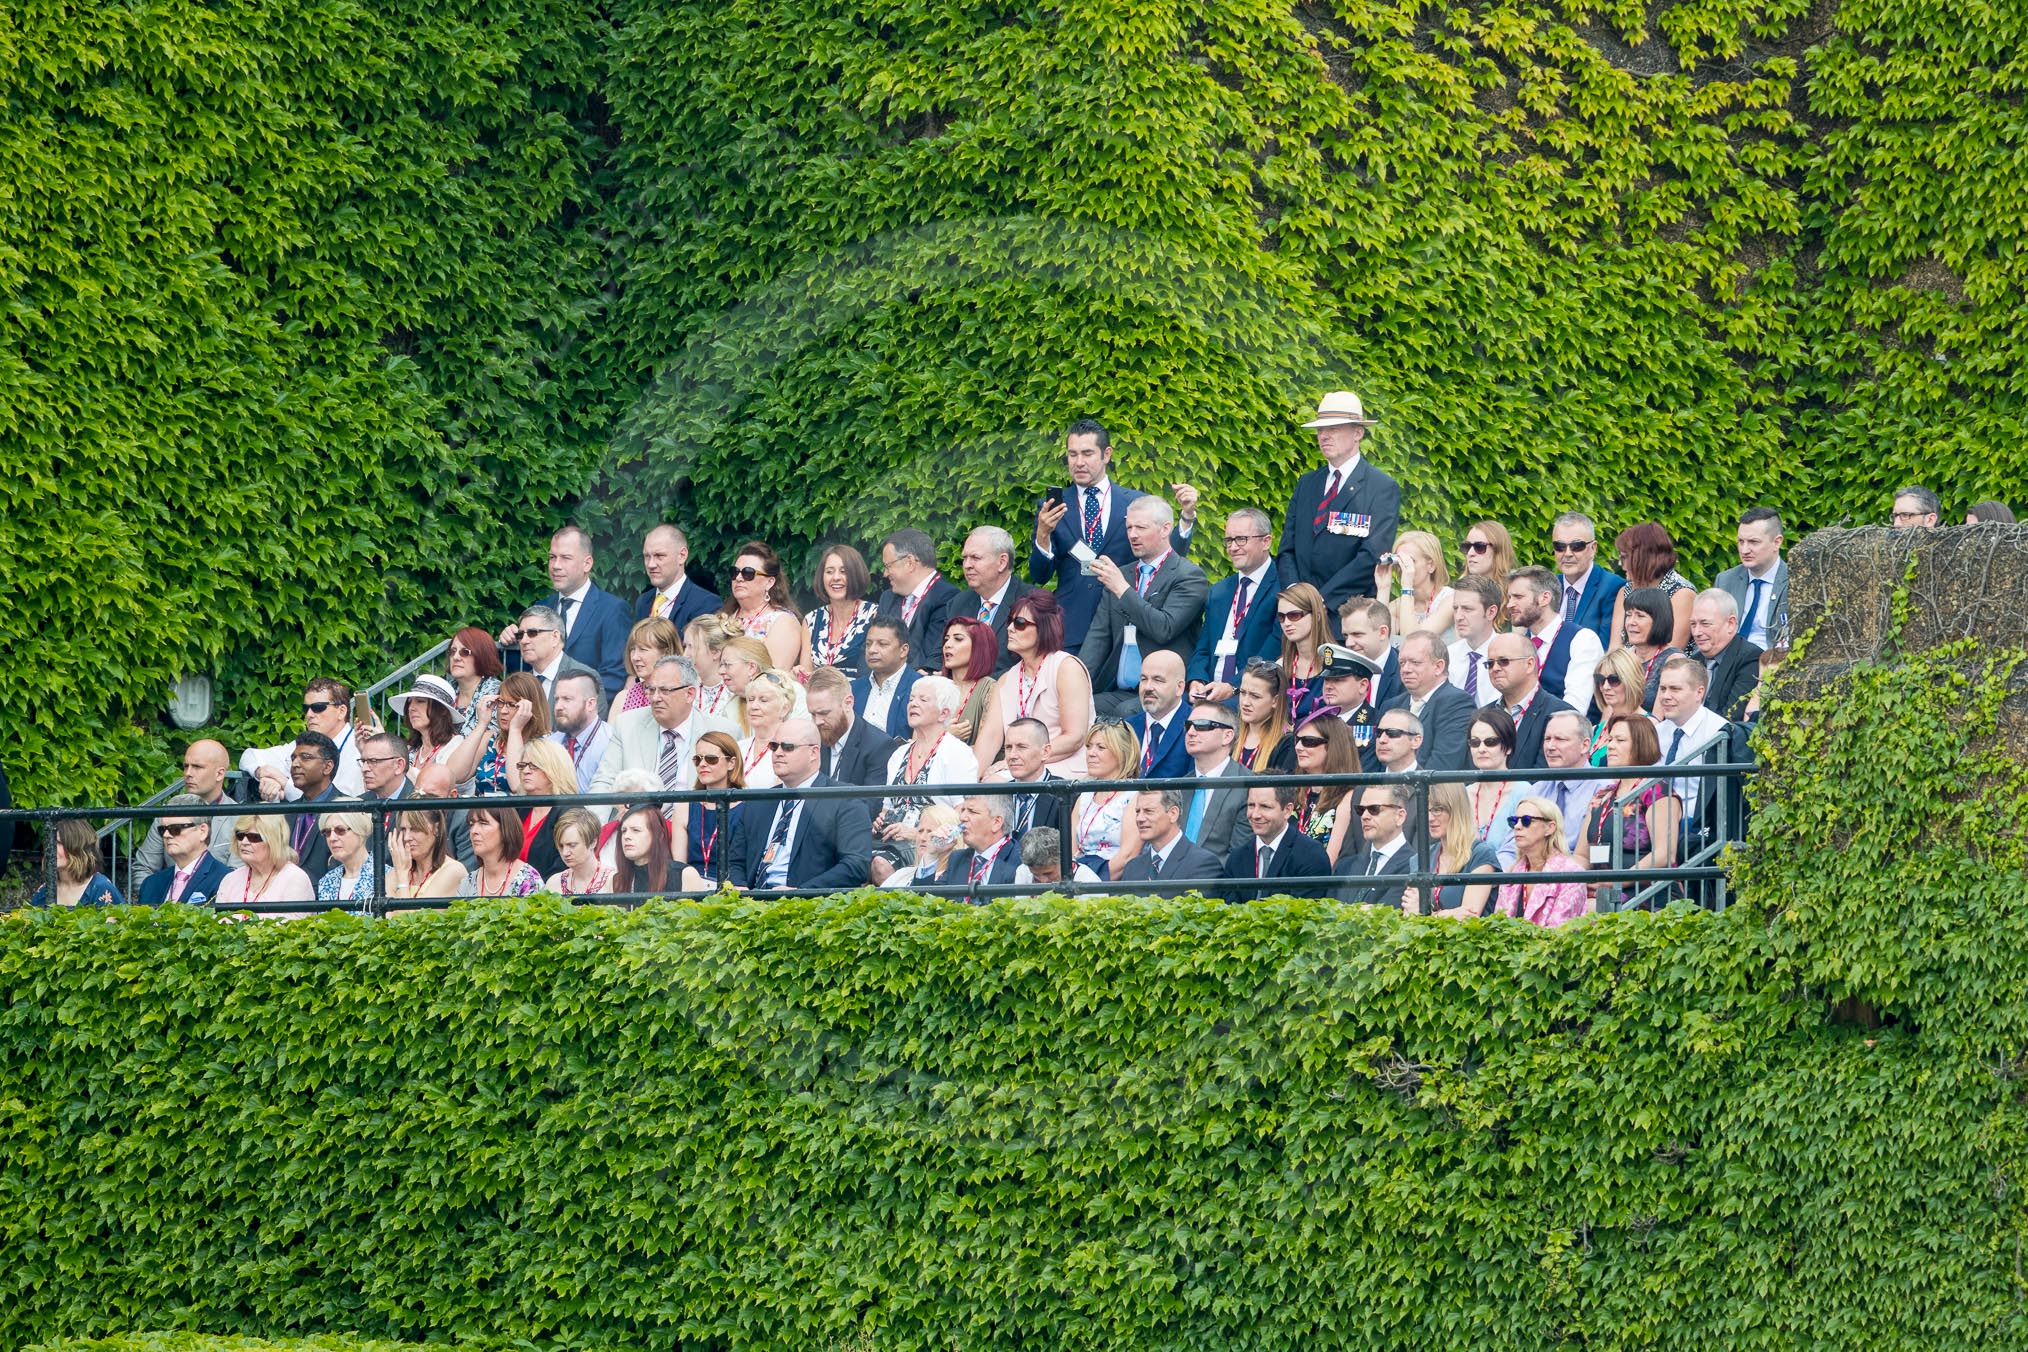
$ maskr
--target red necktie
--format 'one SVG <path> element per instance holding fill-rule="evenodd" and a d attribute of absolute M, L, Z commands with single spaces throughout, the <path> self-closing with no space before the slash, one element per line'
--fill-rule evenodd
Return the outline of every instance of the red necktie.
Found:
<path fill-rule="evenodd" d="M 1313 534 L 1321 533 L 1324 529 L 1329 512 L 1330 504 L 1338 492 L 1339 476 L 1337 469 L 1333 469 L 1328 476 L 1327 485 L 1318 505 L 1313 522 Z"/>

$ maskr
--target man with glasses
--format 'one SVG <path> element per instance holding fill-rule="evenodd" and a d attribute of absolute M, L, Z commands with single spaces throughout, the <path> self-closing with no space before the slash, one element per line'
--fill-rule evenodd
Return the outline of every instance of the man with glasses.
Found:
<path fill-rule="evenodd" d="M 362 792 L 364 783 L 351 715 L 352 688 L 340 680 L 321 678 L 310 681 L 304 689 L 304 730 L 328 738 L 337 749 L 337 771 L 333 781 L 340 796 L 356 797 Z M 300 795 L 291 782 L 291 763 L 295 742 L 268 748 L 249 748 L 241 754 L 240 770 L 255 780 L 262 802 L 292 801 Z"/>
<path fill-rule="evenodd" d="M 597 672 L 608 699 L 618 695 L 626 680 L 625 649 L 632 622 L 630 607 L 622 599 L 594 585 L 591 578 L 595 562 L 588 534 L 575 526 L 564 526 L 551 537 L 547 569 L 555 591 L 537 604 L 558 615 L 562 647 L 572 658 Z M 498 637 L 507 670 L 520 669 L 524 660 L 519 648 L 519 625 L 509 624 Z"/>
<path fill-rule="evenodd" d="M 183 754 L 183 793 L 194 796 L 198 803 L 209 806 L 226 802 L 225 785 L 231 762 L 227 748 L 215 740 L 201 739 L 190 744 Z M 210 854 L 229 868 L 237 866 L 238 860 L 232 834 L 232 816 L 223 814 L 206 820 Z M 164 867 L 167 855 L 158 826 L 151 826 L 145 838 L 135 852 L 133 860 L 134 875 L 145 878 Z"/>
<path fill-rule="evenodd" d="M 1940 502 L 1936 494 L 1925 486 L 1912 485 L 1896 491 L 1892 500 L 1891 523 L 1895 529 L 1932 528 L 1938 525 L 1940 513 Z"/>
<path fill-rule="evenodd" d="M 1227 853 L 1244 805 L 1245 792 L 1238 788 L 1216 788 L 1206 782 L 1245 772 L 1230 755 L 1237 736 L 1237 713 L 1219 701 L 1199 700 L 1191 705 L 1185 724 L 1185 745 L 1192 767 L 1183 816 L 1183 833 L 1191 840 L 1222 859 Z"/>
<path fill-rule="evenodd" d="M 871 862 L 871 817 L 866 800 L 832 797 L 749 803 L 742 813 L 728 859 L 729 879 L 742 888 L 836 890 L 864 885 Z M 832 783 L 819 770 L 822 742 L 815 724 L 805 717 L 785 720 L 770 743 L 773 770 L 784 788 L 799 791 Z"/>
<path fill-rule="evenodd" d="M 1570 710 L 1570 706 L 1539 686 L 1539 660 L 1528 636 L 1518 631 L 1495 636 L 1489 645 L 1488 672 L 1501 705 L 1516 723 L 1516 744 L 1509 761 L 1510 768 L 1531 770 L 1544 768 L 1542 745 L 1547 722 L 1553 714 Z"/>
<path fill-rule="evenodd" d="M 546 606 L 535 606 L 523 612 L 517 627 L 522 665 L 538 678 L 553 713 L 558 682 L 570 675 L 590 676 L 596 683 L 600 680 L 599 673 L 568 655 L 565 650 L 561 615 Z M 601 698 L 598 710 L 603 711 L 605 701 Z"/>
<path fill-rule="evenodd" d="M 875 602 L 879 614 L 900 620 L 907 640 L 907 665 L 917 670 L 932 673 L 941 671 L 943 633 L 961 592 L 938 572 L 935 542 L 921 529 L 907 528 L 892 532 L 882 544 L 882 567 L 888 586 Z"/>
<path fill-rule="evenodd" d="M 1408 875 L 1415 869 L 1414 851 L 1410 849 L 1405 827 L 1412 795 L 1406 786 L 1382 784 L 1365 786 L 1360 792 L 1357 810 L 1364 847 L 1358 851 L 1346 850 L 1336 871 L 1351 880 L 1338 891 L 1339 901 L 1400 909 Z"/>
<path fill-rule="evenodd" d="M 1420 768 L 1417 754 L 1424 740 L 1424 725 L 1404 709 L 1396 708 L 1382 715 L 1375 731 L 1375 752 L 1382 772 L 1390 774 L 1408 774 Z"/>
<path fill-rule="evenodd" d="M 702 735 L 715 730 L 738 736 L 736 729 L 725 720 L 695 709 L 697 673 L 687 656 L 664 656 L 653 666 L 645 687 L 650 701 L 647 707 L 625 711 L 610 721 L 611 739 L 589 794 L 612 794 L 621 775 L 632 769 L 650 772 L 668 791 L 686 790 L 694 786 L 694 767 L 691 757 Z M 609 808 L 597 807 L 591 810 L 609 817 Z"/>
<path fill-rule="evenodd" d="M 144 879 L 138 892 L 139 904 L 152 906 L 173 902 L 202 905 L 212 898 L 231 869 L 210 851 L 210 825 L 205 819 L 168 817 L 158 820 L 156 836 L 167 863 Z M 171 798 L 166 807 L 185 808 L 207 805 L 198 794 L 186 792 Z M 209 820 L 226 823 L 226 839 L 230 845 L 232 817 L 223 815 Z"/>
<path fill-rule="evenodd" d="M 1275 612 L 1280 583 L 1273 555 L 1274 538 L 1267 513 L 1255 508 L 1242 508 L 1226 517 L 1224 545 L 1234 573 L 1209 589 L 1205 623 L 1188 665 L 1189 693 L 1192 702 L 1207 699 L 1225 704 L 1235 700 L 1240 675 L 1253 658 L 1279 659 L 1280 641 Z"/>
<path fill-rule="evenodd" d="M 994 675 L 1003 676 L 1018 659 L 1007 644 L 1007 624 L 1015 605 L 1034 588 L 1014 576 L 1013 538 L 999 526 L 979 526 L 967 534 L 961 553 L 961 566 L 967 585 L 952 605 L 950 612 L 952 618 L 973 618 L 989 625 L 994 631 L 999 649 Z"/>
<path fill-rule="evenodd" d="M 1626 586 L 1624 578 L 1600 566 L 1596 560 L 1596 527 L 1590 517 L 1578 512 L 1565 512 L 1557 517 L 1552 527 L 1552 547 L 1562 590 L 1558 611 L 1565 622 L 1590 631 L 1605 644 L 1616 597 Z"/>

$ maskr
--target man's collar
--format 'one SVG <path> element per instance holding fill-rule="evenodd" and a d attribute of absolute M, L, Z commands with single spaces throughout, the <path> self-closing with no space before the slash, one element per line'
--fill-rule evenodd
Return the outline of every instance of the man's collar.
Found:
<path fill-rule="evenodd" d="M 906 662 L 889 677 L 883 678 L 869 667 L 868 674 L 870 684 L 875 687 L 883 688 L 897 680 L 907 669 Z"/>
<path fill-rule="evenodd" d="M 1272 840 L 1263 842 L 1256 836 L 1256 846 L 1274 850 L 1278 850 L 1289 831 L 1288 821 L 1284 819 L 1283 825 Z"/>
<path fill-rule="evenodd" d="M 1011 587 L 1012 577 L 1011 572 L 997 590 L 990 595 L 982 595 L 982 602 L 987 605 L 997 606 Z"/>
<path fill-rule="evenodd" d="M 792 784 L 783 784 L 785 789 L 801 789 L 809 786 L 821 772 L 821 765 L 816 769 L 812 770 L 810 774 L 802 780 Z"/>
<path fill-rule="evenodd" d="M 1531 631 L 1534 637 L 1539 640 L 1542 646 L 1547 647 L 1551 642 L 1563 623 L 1563 618 L 1559 612 L 1549 612 L 1547 616 L 1547 622 L 1545 627 L 1538 631 Z"/>
<path fill-rule="evenodd" d="M 559 600 L 570 600 L 581 603 L 593 585 L 589 578 L 573 591 L 566 593 L 559 593 Z"/>
<path fill-rule="evenodd" d="M 940 575 L 936 569 L 932 568 L 927 571 L 918 585 L 905 594 L 907 598 L 918 598 L 924 595 Z"/>
<path fill-rule="evenodd" d="M 1195 767 L 1195 775 L 1200 778 L 1218 777 L 1228 772 L 1233 763 L 1228 754 L 1221 753 L 1215 767 L 1207 772 L 1201 767 Z"/>
<path fill-rule="evenodd" d="M 554 660 L 549 664 L 535 673 L 539 677 L 547 679 L 553 679 L 553 675 L 561 665 L 565 655 L 560 651 Z"/>
<path fill-rule="evenodd" d="M 1258 588 L 1267 570 L 1274 566 L 1274 557 L 1270 555 L 1260 563 L 1255 569 L 1239 574 L 1249 580 Z"/>
<path fill-rule="evenodd" d="M 1153 850 L 1158 862 L 1166 862 L 1169 854 L 1175 846 L 1184 836 L 1180 829 L 1170 837 L 1167 845 L 1158 845 L 1153 842 L 1149 842 L 1149 848 Z"/>
<path fill-rule="evenodd" d="M 1750 580 L 1771 580 L 1784 564 L 1778 554 L 1767 566 L 1765 571 L 1757 573 L 1750 569 L 1746 571 Z"/>
<path fill-rule="evenodd" d="M 1406 841 L 1406 833 L 1398 833 L 1391 841 L 1385 844 L 1376 844 L 1371 846 L 1372 852 L 1384 860 L 1392 857 Z"/>

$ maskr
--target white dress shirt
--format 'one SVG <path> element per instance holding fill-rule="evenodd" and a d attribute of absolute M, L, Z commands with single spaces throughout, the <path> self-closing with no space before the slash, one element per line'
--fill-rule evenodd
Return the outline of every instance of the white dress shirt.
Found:
<path fill-rule="evenodd" d="M 1468 679 L 1471 674 L 1470 654 L 1476 652 L 1478 656 L 1476 675 L 1478 687 L 1475 699 L 1478 708 L 1499 702 L 1500 696 L 1492 685 L 1486 669 L 1487 649 L 1490 645 L 1490 636 L 1483 647 L 1474 648 L 1461 638 L 1449 644 L 1447 678 L 1449 683 L 1469 695 L 1474 695 Z"/>
<path fill-rule="evenodd" d="M 868 675 L 869 685 L 865 708 L 859 712 L 859 717 L 870 724 L 881 734 L 885 736 L 893 701 L 900 681 L 905 671 L 905 666 L 884 682 L 869 671 Z"/>
<path fill-rule="evenodd" d="M 1253 570 L 1239 575 L 1249 581 L 1248 598 L 1249 611 L 1266 600 L 1272 604 L 1272 598 L 1263 598 L 1261 585 L 1265 574 L 1275 561 L 1270 557 Z M 1239 617 L 1236 606 L 1229 606 L 1224 628 L 1219 638 L 1237 643 L 1238 637 Z M 1214 663 L 1214 675 L 1222 664 L 1221 659 Z M 1236 601 L 1238 593 L 1235 588 L 1234 596 Z"/>
<path fill-rule="evenodd" d="M 574 631 L 574 626 L 583 608 L 583 603 L 592 585 L 589 579 L 572 593 L 560 594 L 557 608 L 564 618 L 564 639 L 568 639 Z M 563 605 L 565 601 L 572 602 L 567 606 Z"/>
<path fill-rule="evenodd" d="M 1587 628 L 1578 627 L 1574 630 L 1569 649 L 1563 690 L 1559 696 L 1581 715 L 1589 708 L 1593 694 L 1594 674 L 1603 656 L 1603 647 L 1597 635 Z M 1540 639 L 1539 653 L 1546 654 L 1557 639 L 1564 622 L 1561 615 L 1552 615 L 1546 628 L 1534 636 Z"/>
<path fill-rule="evenodd" d="M 675 601 L 688 579 L 679 575 L 677 581 L 667 589 L 657 593 L 657 600 L 650 604 L 650 615 L 667 619 L 675 613 Z"/>
<path fill-rule="evenodd" d="M 787 886 L 787 875 L 795 844 L 801 829 L 801 816 L 806 803 L 802 798 L 777 804 L 777 813 L 770 815 L 768 835 L 763 837 L 762 846 L 764 852 L 773 834 L 781 810 L 787 810 L 790 814 L 788 827 L 780 848 L 771 861 L 765 864 L 760 882 L 765 888 L 779 888 Z M 786 787 L 800 789 L 807 785 L 816 777 L 814 773 L 803 781 Z"/>
<path fill-rule="evenodd" d="M 1746 635 L 1749 641 L 1765 649 L 1769 646 L 1769 626 L 1772 620 L 1776 586 L 1783 562 L 1778 558 L 1771 561 L 1761 573 L 1748 572 L 1747 586 L 1741 598 L 1742 608 L 1752 595 L 1752 582 L 1763 581 L 1758 608 L 1751 614 L 1742 614 L 1740 631 Z"/>
<path fill-rule="evenodd" d="M 1675 759 L 1671 760 L 1671 747 L 1677 747 L 1678 723 L 1668 719 L 1655 719 L 1663 764 L 1709 762 L 1723 757 L 1723 746 L 1694 757 L 1691 753 L 1727 727 L 1727 720 L 1701 705 L 1680 726 L 1683 735 Z M 1671 790 L 1678 796 L 1686 816 L 1695 817 L 1705 785 L 1718 782 L 1707 778 L 1684 777 L 1671 780 Z"/>

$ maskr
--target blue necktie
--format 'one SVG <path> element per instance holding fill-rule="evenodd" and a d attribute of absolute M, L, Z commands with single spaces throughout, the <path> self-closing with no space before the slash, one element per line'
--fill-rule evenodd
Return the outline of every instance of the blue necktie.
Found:
<path fill-rule="evenodd" d="M 1756 578 L 1751 581 L 1747 606 L 1745 630 L 1751 642 L 1760 612 L 1761 600 L 1766 583 L 1765 579 Z"/>
<path fill-rule="evenodd" d="M 1103 534 L 1101 528 L 1099 490 L 1094 486 L 1087 486 L 1084 491 L 1083 532 L 1086 543 L 1096 551 Z"/>
<path fill-rule="evenodd" d="M 1199 789 L 1193 792 L 1186 823 L 1185 833 L 1192 842 L 1199 843 L 1202 823 L 1209 801 L 1209 791 Z"/>

